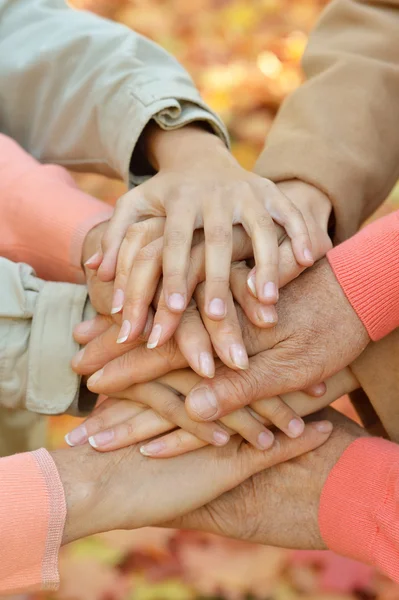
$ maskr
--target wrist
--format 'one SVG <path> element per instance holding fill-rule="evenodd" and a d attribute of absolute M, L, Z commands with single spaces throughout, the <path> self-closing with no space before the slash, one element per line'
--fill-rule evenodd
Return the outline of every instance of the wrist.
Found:
<path fill-rule="evenodd" d="M 177 164 L 181 169 L 181 165 L 193 162 L 197 163 L 207 157 L 207 153 L 211 152 L 216 154 L 225 159 L 234 160 L 232 156 L 220 138 L 199 123 L 190 124 L 175 130 L 163 130 L 152 121 L 147 127 L 143 140 L 144 151 L 149 162 L 155 170 L 166 169 L 172 168 Z"/>
<path fill-rule="evenodd" d="M 97 487 L 96 468 L 96 457 L 94 451 L 84 446 L 70 449 L 62 449 L 50 453 L 55 464 L 64 490 L 67 512 L 65 525 L 62 540 L 62 545 L 98 532 L 98 528 L 94 515 L 95 500 L 99 498 L 96 493 Z"/>

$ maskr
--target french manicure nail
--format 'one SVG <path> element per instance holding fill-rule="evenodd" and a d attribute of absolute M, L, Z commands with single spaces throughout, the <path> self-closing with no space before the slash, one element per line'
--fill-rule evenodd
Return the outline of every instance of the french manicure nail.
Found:
<path fill-rule="evenodd" d="M 188 402 L 192 410 L 199 416 L 204 419 L 209 419 L 217 414 L 218 408 L 216 397 L 212 391 L 206 388 L 201 388 L 191 393 L 188 398 Z"/>
<path fill-rule="evenodd" d="M 255 274 L 252 274 L 247 280 L 247 284 L 254 297 L 257 298 L 256 286 L 255 281 Z"/>
<path fill-rule="evenodd" d="M 248 357 L 247 353 L 245 349 L 242 345 L 238 344 L 232 344 L 229 349 L 232 362 L 239 368 L 243 370 L 247 369 L 249 365 Z"/>
<path fill-rule="evenodd" d="M 84 355 L 85 349 L 83 348 L 73 357 L 72 361 L 72 365 L 73 367 L 77 367 L 80 363 Z"/>
<path fill-rule="evenodd" d="M 226 432 L 221 430 L 219 431 L 215 431 L 213 434 L 213 439 L 216 444 L 220 446 L 227 444 L 230 438 L 229 434 Z"/>
<path fill-rule="evenodd" d="M 210 315 L 222 317 L 225 315 L 226 311 L 225 304 L 223 300 L 218 298 L 214 298 L 209 304 L 209 308 L 208 310 Z"/>
<path fill-rule="evenodd" d="M 91 268 L 96 268 L 98 262 L 101 257 L 101 253 L 99 252 L 97 252 L 91 256 L 84 264 L 86 267 Z"/>
<path fill-rule="evenodd" d="M 91 319 L 91 320 L 80 322 L 75 328 L 75 333 L 82 334 L 88 334 L 91 330 L 95 324 L 95 319 Z"/>
<path fill-rule="evenodd" d="M 264 289 L 264 295 L 266 299 L 271 300 L 277 300 L 278 298 L 278 292 L 277 287 L 274 282 L 269 282 L 265 284 Z"/>
<path fill-rule="evenodd" d="M 183 295 L 179 293 L 174 293 L 169 296 L 168 301 L 168 305 L 171 309 L 176 310 L 183 310 L 185 305 L 185 301 Z"/>
<path fill-rule="evenodd" d="M 210 378 L 214 377 L 215 373 L 215 367 L 213 358 L 211 354 L 207 352 L 201 352 L 199 356 L 199 363 L 201 374 L 206 377 Z"/>
<path fill-rule="evenodd" d="M 87 381 L 87 386 L 90 390 L 90 386 L 95 385 L 101 378 L 103 374 L 104 370 L 105 369 L 100 369 L 102 370 L 99 370 L 92 375 L 91 375 Z"/>
<path fill-rule="evenodd" d="M 301 419 L 295 418 L 289 422 L 288 426 L 288 430 L 293 437 L 298 437 L 303 433 L 304 427 L 304 423 Z"/>
<path fill-rule="evenodd" d="M 149 457 L 154 456 L 158 454 L 163 450 L 166 448 L 166 444 L 164 442 L 157 440 L 156 440 L 140 447 L 140 452 L 143 456 L 147 456 Z"/>
<path fill-rule="evenodd" d="M 88 440 L 88 437 L 86 428 L 84 425 L 80 425 L 67 434 L 65 436 L 65 440 L 68 445 L 72 447 L 82 445 Z"/>
<path fill-rule="evenodd" d="M 88 442 L 89 440 L 89 444 L 93 447 L 96 448 L 108 445 L 109 443 L 113 441 L 114 437 L 114 431 L 112 430 L 108 430 L 97 433 L 93 436 L 89 437 Z"/>
<path fill-rule="evenodd" d="M 150 349 L 154 349 L 158 344 L 162 333 L 162 329 L 161 325 L 157 324 L 156 323 L 153 327 L 147 343 L 147 348 Z"/>
<path fill-rule="evenodd" d="M 277 315 L 273 307 L 259 306 L 257 310 L 257 314 L 258 314 L 260 320 L 265 323 L 277 323 Z"/>
<path fill-rule="evenodd" d="M 123 343 L 127 340 L 131 330 L 131 325 L 130 321 L 126 320 L 124 320 L 121 327 L 116 343 L 118 344 L 122 344 Z"/>
<path fill-rule="evenodd" d="M 117 313 L 121 311 L 123 307 L 124 299 L 124 294 L 123 290 L 119 289 L 116 289 L 113 296 L 111 313 L 112 315 Z"/>
<path fill-rule="evenodd" d="M 313 263 L 314 261 L 313 255 L 310 249 L 309 248 L 305 248 L 303 253 L 304 255 L 305 260 Z"/>
<path fill-rule="evenodd" d="M 327 421 L 322 421 L 320 422 L 312 423 L 312 425 L 315 429 L 321 433 L 329 433 L 332 431 L 333 427 L 332 423 Z"/>
<path fill-rule="evenodd" d="M 270 448 L 273 444 L 274 440 L 274 435 L 269 431 L 264 431 L 259 434 L 258 439 L 258 444 L 261 449 L 266 449 Z"/>

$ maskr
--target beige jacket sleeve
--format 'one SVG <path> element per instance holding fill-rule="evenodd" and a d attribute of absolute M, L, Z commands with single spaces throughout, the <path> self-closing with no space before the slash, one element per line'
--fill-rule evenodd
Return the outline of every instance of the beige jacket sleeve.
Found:
<path fill-rule="evenodd" d="M 13 138 L 31 154 L 41 161 L 61 164 L 70 168 L 98 172 L 111 176 L 123 177 L 130 185 L 140 181 L 141 172 L 130 174 L 130 163 L 133 151 L 146 124 L 153 118 L 163 129 L 173 129 L 194 121 L 205 121 L 227 144 L 227 133 L 221 121 L 203 102 L 189 75 L 175 59 L 156 44 L 124 26 L 107 20 L 90 13 L 69 8 L 63 0 L 0 0 L 0 131 Z"/>
<path fill-rule="evenodd" d="M 74 414 L 84 413 L 94 406 L 96 396 L 81 387 L 80 377 L 71 371 L 70 362 L 79 347 L 74 341 L 72 335 L 73 327 L 87 317 L 90 310 L 87 301 L 87 289 L 83 286 L 65 283 L 46 282 L 36 277 L 32 268 L 25 264 L 18 264 L 0 257 L 0 406 L 12 409 L 23 409 L 49 415 L 67 412 Z"/>
<path fill-rule="evenodd" d="M 267 144 L 257 164 L 256 172 L 275 181 L 298 178 L 316 186 L 329 195 L 335 210 L 336 224 L 336 241 L 342 241 L 356 232 L 360 225 L 386 197 L 399 177 L 399 0 L 333 0 L 327 7 L 310 39 L 303 60 L 303 66 L 307 81 L 284 102 L 268 137 Z"/>

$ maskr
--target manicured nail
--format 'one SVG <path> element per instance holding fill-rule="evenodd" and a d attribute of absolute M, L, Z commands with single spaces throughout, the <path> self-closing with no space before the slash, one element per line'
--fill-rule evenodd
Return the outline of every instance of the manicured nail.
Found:
<path fill-rule="evenodd" d="M 209 304 L 209 308 L 208 310 L 209 314 L 213 315 L 214 316 L 222 317 L 226 314 L 226 310 L 224 301 L 223 300 L 218 298 L 214 298 Z"/>
<path fill-rule="evenodd" d="M 207 388 L 201 388 L 191 393 L 188 398 L 188 402 L 192 410 L 199 416 L 204 419 L 209 419 L 217 414 L 218 410 L 217 400 L 213 392 Z"/>
<path fill-rule="evenodd" d="M 229 434 L 226 432 L 221 430 L 219 431 L 215 431 L 213 434 L 213 439 L 216 444 L 220 446 L 227 444 L 230 438 Z"/>
<path fill-rule="evenodd" d="M 96 269 L 97 267 L 98 261 L 99 261 L 101 257 L 101 253 L 99 252 L 97 252 L 91 256 L 84 264 L 87 267 L 91 269 Z"/>
<path fill-rule="evenodd" d="M 303 433 L 304 427 L 304 423 L 301 419 L 295 418 L 289 422 L 288 426 L 288 430 L 293 437 L 298 437 Z"/>
<path fill-rule="evenodd" d="M 88 438 L 86 427 L 84 425 L 80 425 L 67 434 L 65 436 L 65 440 L 68 445 L 72 447 L 82 445 L 87 442 Z"/>
<path fill-rule="evenodd" d="M 257 298 L 256 286 L 255 281 L 255 274 L 252 274 L 247 280 L 247 284 L 254 297 Z"/>
<path fill-rule="evenodd" d="M 160 453 L 160 452 L 166 448 L 166 444 L 164 442 L 157 440 L 156 440 L 140 447 L 140 453 L 144 456 L 149 456 L 147 457 L 155 456 Z"/>
<path fill-rule="evenodd" d="M 207 352 L 201 352 L 199 356 L 199 363 L 201 374 L 206 377 L 210 378 L 214 377 L 215 373 L 215 366 L 213 358 L 211 354 Z"/>
<path fill-rule="evenodd" d="M 158 344 L 162 333 L 162 329 L 161 325 L 157 324 L 156 323 L 153 327 L 147 343 L 147 348 L 150 349 L 155 349 Z"/>
<path fill-rule="evenodd" d="M 278 292 L 277 287 L 274 282 L 269 282 L 265 284 L 264 289 L 264 297 L 268 300 L 278 300 Z"/>
<path fill-rule="evenodd" d="M 95 324 L 95 319 L 91 319 L 91 320 L 81 322 L 74 329 L 75 333 L 85 335 L 83 334 L 88 334 L 92 329 Z"/>
<path fill-rule="evenodd" d="M 248 368 L 249 364 L 247 352 L 243 346 L 239 344 L 234 344 L 229 347 L 230 355 L 231 359 L 235 366 L 236 366 L 240 369 L 244 370 Z"/>
<path fill-rule="evenodd" d="M 116 342 L 117 344 L 121 344 L 125 342 L 127 340 L 131 330 L 131 325 L 130 321 L 126 320 L 124 320 L 122 324 L 121 328 L 119 332 L 118 338 Z"/>
<path fill-rule="evenodd" d="M 123 290 L 119 289 L 116 289 L 113 296 L 111 314 L 115 314 L 121 311 L 123 307 L 124 299 L 124 294 Z"/>
<path fill-rule="evenodd" d="M 322 421 L 320 422 L 312 423 L 312 425 L 315 429 L 321 433 L 329 433 L 332 431 L 333 427 L 332 423 L 327 421 Z"/>
<path fill-rule="evenodd" d="M 265 323 L 276 324 L 278 319 L 276 311 L 273 307 L 259 306 L 257 310 L 257 313 L 260 320 Z"/>
<path fill-rule="evenodd" d="M 93 436 L 89 437 L 88 441 L 91 446 L 95 448 L 106 446 L 113 441 L 114 437 L 114 431 L 112 430 L 107 430 L 98 433 Z"/>
<path fill-rule="evenodd" d="M 266 449 L 270 448 L 273 444 L 274 440 L 274 436 L 271 432 L 267 430 L 259 434 L 257 441 L 258 441 L 258 446 L 262 449 Z"/>
<path fill-rule="evenodd" d="M 91 375 L 87 381 L 87 386 L 90 390 L 90 386 L 94 385 L 99 381 L 103 374 L 104 370 L 105 369 L 100 369 L 102 370 L 99 370 L 92 375 Z"/>
<path fill-rule="evenodd" d="M 313 263 L 314 261 L 313 255 L 310 249 L 309 248 L 305 248 L 303 253 L 304 255 L 305 260 L 309 262 Z"/>
<path fill-rule="evenodd" d="M 85 349 L 82 349 L 73 357 L 72 362 L 72 366 L 76 368 L 78 366 L 82 359 L 84 355 Z"/>
<path fill-rule="evenodd" d="M 176 310 L 180 311 L 184 309 L 185 305 L 185 300 L 182 294 L 178 293 L 174 293 L 169 296 L 168 301 L 168 305 L 172 310 Z"/>

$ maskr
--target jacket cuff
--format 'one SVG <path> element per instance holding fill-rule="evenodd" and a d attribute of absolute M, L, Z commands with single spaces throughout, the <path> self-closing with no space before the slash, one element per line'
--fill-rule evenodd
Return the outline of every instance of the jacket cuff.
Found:
<path fill-rule="evenodd" d="M 356 440 L 347 448 L 338 462 L 332 470 L 322 490 L 318 519 L 321 534 L 328 547 L 335 552 L 378 567 L 398 581 L 399 575 L 399 559 L 397 511 L 399 476 L 399 446 L 383 439 L 363 437 Z"/>
<path fill-rule="evenodd" d="M 79 345 L 73 340 L 73 328 L 82 321 L 87 298 L 87 287 L 71 284 L 46 282 L 40 292 L 38 296 L 31 328 L 28 373 L 28 381 L 26 397 L 26 409 L 31 411 L 49 415 L 65 413 L 73 405 L 78 406 L 80 391 L 80 376 L 72 371 L 70 362 L 75 353 L 79 350 Z"/>
<path fill-rule="evenodd" d="M 399 326 L 399 210 L 370 224 L 352 238 L 328 252 L 327 256 L 330 264 L 341 286 L 349 301 L 366 328 L 372 340 L 376 341 L 385 336 Z"/>

